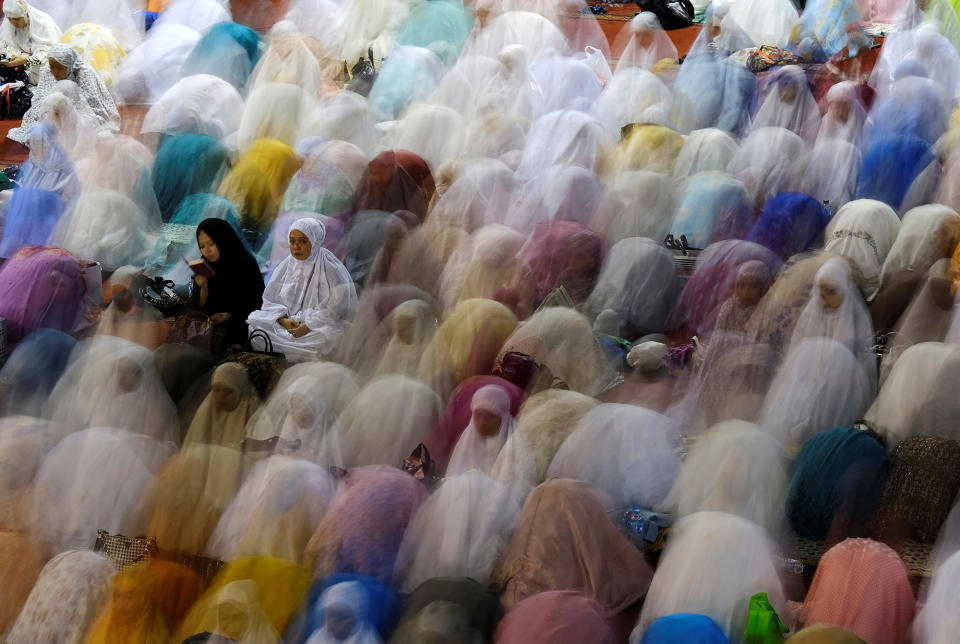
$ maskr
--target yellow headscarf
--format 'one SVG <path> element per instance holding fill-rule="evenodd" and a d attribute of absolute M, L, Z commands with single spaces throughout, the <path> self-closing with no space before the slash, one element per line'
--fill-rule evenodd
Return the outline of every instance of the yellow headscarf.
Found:
<path fill-rule="evenodd" d="M 684 139 L 682 135 L 664 126 L 641 124 L 632 129 L 630 134 L 616 149 L 612 154 L 609 171 L 617 175 L 622 172 L 643 170 L 665 174 L 672 174 L 675 162 L 684 144 Z"/>
<path fill-rule="evenodd" d="M 273 139 L 258 139 L 247 150 L 220 185 L 218 194 L 227 198 L 233 203 L 243 227 L 265 232 L 271 229 L 290 180 L 300 168 L 300 162 L 293 149 L 281 141 Z"/>
<path fill-rule="evenodd" d="M 114 644 L 122 642 L 134 642 L 145 644 L 165 644 L 169 637 L 169 631 L 167 625 L 152 601 L 155 580 L 149 564 L 138 564 L 127 568 L 115 577 L 112 589 L 112 599 L 93 626 L 87 640 L 87 644 Z"/>

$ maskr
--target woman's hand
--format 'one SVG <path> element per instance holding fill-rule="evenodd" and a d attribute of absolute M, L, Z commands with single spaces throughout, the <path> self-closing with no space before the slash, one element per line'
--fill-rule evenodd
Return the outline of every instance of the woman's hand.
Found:
<path fill-rule="evenodd" d="M 298 324 L 298 323 L 290 318 L 285 316 L 278 319 L 277 321 L 282 327 L 288 331 L 292 331 Z"/>
<path fill-rule="evenodd" d="M 200 289 L 208 289 L 208 278 L 205 276 L 199 275 L 194 276 L 194 281 Z"/>
<path fill-rule="evenodd" d="M 232 314 L 227 312 L 223 312 L 212 315 L 210 319 L 214 325 L 218 325 L 223 323 L 232 318 Z"/>
<path fill-rule="evenodd" d="M 12 58 L 3 62 L 3 65 L 7 67 L 14 67 L 25 66 L 29 62 L 28 59 L 22 56 L 16 56 Z"/>
<path fill-rule="evenodd" d="M 305 335 L 310 332 L 309 328 L 306 324 L 300 323 L 300 324 L 289 330 L 289 331 L 294 337 L 299 338 Z"/>

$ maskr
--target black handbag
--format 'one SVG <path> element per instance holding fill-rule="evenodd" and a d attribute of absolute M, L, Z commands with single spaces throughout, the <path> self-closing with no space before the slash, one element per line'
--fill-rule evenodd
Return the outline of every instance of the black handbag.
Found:
<path fill-rule="evenodd" d="M 142 300 L 158 309 L 166 317 L 174 317 L 184 307 L 181 297 L 174 291 L 175 283 L 160 276 L 152 278 L 142 276 L 142 282 L 137 291 Z"/>
<path fill-rule="evenodd" d="M 368 51 L 368 59 L 360 58 L 350 71 L 350 80 L 345 84 L 347 89 L 363 96 L 368 96 L 377 77 L 377 72 L 375 67 L 372 47 Z"/>
<path fill-rule="evenodd" d="M 695 10 L 690 0 L 638 0 L 637 5 L 644 11 L 653 12 L 657 17 L 663 29 L 668 30 L 681 29 L 692 25 L 695 15 Z"/>

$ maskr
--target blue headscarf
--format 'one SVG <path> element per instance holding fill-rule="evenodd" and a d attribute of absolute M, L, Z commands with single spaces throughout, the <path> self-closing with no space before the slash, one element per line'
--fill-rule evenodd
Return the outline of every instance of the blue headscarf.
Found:
<path fill-rule="evenodd" d="M 224 22 L 215 25 L 204 35 L 191 52 L 184 63 L 180 78 L 198 74 L 210 74 L 224 79 L 239 90 L 243 89 L 259 58 L 259 37 L 254 29 L 232 22 Z"/>
<path fill-rule="evenodd" d="M 818 200 L 805 194 L 785 192 L 777 195 L 768 200 L 746 239 L 767 247 L 785 260 L 811 247 L 832 217 L 829 212 Z"/>
<path fill-rule="evenodd" d="M 915 65 L 913 61 L 908 61 L 896 70 L 897 80 L 892 87 L 890 95 L 871 110 L 872 124 L 861 145 L 862 149 L 871 148 L 877 141 L 892 135 L 916 138 L 932 145 L 949 129 L 950 115 L 949 107 L 937 85 L 928 79 L 918 74 L 925 74 L 924 68 L 914 69 Z"/>
<path fill-rule="evenodd" d="M 421 47 L 425 48 L 437 42 L 447 43 L 448 47 L 442 48 L 442 57 L 444 64 L 453 65 L 456 61 L 473 28 L 473 18 L 464 10 L 462 0 L 434 0 L 432 1 L 419 3 L 409 16 L 396 41 L 397 45 Z"/>
<path fill-rule="evenodd" d="M 786 513 L 793 528 L 800 537 L 816 540 L 823 540 L 837 518 L 854 526 L 861 525 L 870 518 L 882 492 L 890 467 L 887 451 L 874 434 L 848 427 L 837 427 L 816 434 L 805 443 L 795 463 L 794 473 L 787 492 Z M 842 537 L 861 536 L 855 534 L 837 535 Z"/>
<path fill-rule="evenodd" d="M 0 408 L 0 417 L 19 416 L 42 417 L 45 404 L 50 394 L 67 367 L 71 355 L 77 343 L 75 339 L 62 331 L 51 329 L 40 329 L 31 333 L 19 343 L 0 371 L 0 383 L 3 387 L 2 408 Z"/>
<path fill-rule="evenodd" d="M 659 618 L 649 625 L 639 644 L 730 644 L 728 639 L 718 625 L 705 615 L 680 613 Z"/>
<path fill-rule="evenodd" d="M 60 144 L 56 128 L 52 123 L 42 122 L 33 126 L 28 133 L 30 152 L 29 159 L 22 165 L 16 181 L 21 187 L 54 191 L 68 201 L 78 195 L 81 189 L 80 181 L 76 176 L 74 166 L 69 156 Z"/>
<path fill-rule="evenodd" d="M 182 200 L 190 194 L 209 192 L 214 186 L 226 164 L 227 154 L 225 147 L 210 136 L 198 134 L 181 134 L 166 139 L 161 145 L 154 160 L 152 176 L 154 190 L 163 220 L 168 221 L 173 217 Z"/>
<path fill-rule="evenodd" d="M 47 190 L 20 188 L 14 191 L 7 216 L 0 248 L 0 257 L 9 258 L 20 248 L 27 245 L 45 245 L 52 232 L 65 210 L 65 204 L 58 194 Z"/>
<path fill-rule="evenodd" d="M 680 67 L 674 87 L 675 99 L 681 107 L 676 117 L 681 128 L 690 131 L 706 128 L 718 128 L 738 137 L 749 128 L 750 108 L 757 86 L 756 77 L 743 66 L 735 64 L 725 59 L 719 59 L 709 52 L 690 55 Z"/>
<path fill-rule="evenodd" d="M 920 138 L 901 134 L 891 134 L 875 139 L 865 153 L 859 176 L 857 191 L 857 199 L 874 199 L 885 203 L 899 211 L 908 192 L 913 183 L 924 170 L 935 158 L 932 146 L 926 141 Z"/>
<path fill-rule="evenodd" d="M 326 589 L 343 582 L 355 582 L 360 584 L 366 593 L 367 601 L 365 620 L 371 623 L 379 632 L 385 642 L 395 628 L 401 614 L 401 605 L 396 591 L 374 578 L 366 575 L 351 573 L 336 573 L 323 579 L 317 580 L 311 587 L 306 605 L 293 620 L 284 634 L 283 641 L 289 644 L 304 644 L 314 632 L 323 627 L 322 612 L 317 610 L 321 596 Z"/>
<path fill-rule="evenodd" d="M 744 184 L 729 174 L 717 172 L 703 172 L 690 177 L 684 184 L 683 196 L 670 231 L 677 238 L 685 234 L 690 247 L 703 249 L 714 242 L 741 237 L 748 232 L 754 215 L 752 200 Z"/>

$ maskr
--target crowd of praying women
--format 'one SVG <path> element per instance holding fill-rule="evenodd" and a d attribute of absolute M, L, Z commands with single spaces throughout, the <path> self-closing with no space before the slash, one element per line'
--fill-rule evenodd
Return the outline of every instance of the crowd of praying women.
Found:
<path fill-rule="evenodd" d="M 0 196 L 0 636 L 8 644 L 278 644 L 857 643 L 948 644 L 960 638 L 960 213 L 960 19 L 947 0 L 807 0 L 741 0 L 694 4 L 701 27 L 684 59 L 652 10 L 626 18 L 595 16 L 583 0 L 150 0 L 3 0 L 0 65 L 24 69 L 33 104 L 8 136 L 29 151 Z"/>

